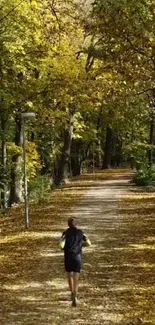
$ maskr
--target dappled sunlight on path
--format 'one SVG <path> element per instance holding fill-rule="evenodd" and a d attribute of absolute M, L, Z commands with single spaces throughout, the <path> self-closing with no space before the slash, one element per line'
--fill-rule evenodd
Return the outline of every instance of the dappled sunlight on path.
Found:
<path fill-rule="evenodd" d="M 155 266 L 155 239 L 154 235 L 155 223 L 154 215 L 150 211 L 147 216 L 134 211 L 135 207 L 133 201 L 133 187 L 125 175 L 109 174 L 106 180 L 102 180 L 101 174 L 89 183 L 88 179 L 78 180 L 59 190 L 53 195 L 48 205 L 39 206 L 31 208 L 31 231 L 24 232 L 21 223 L 21 217 L 18 211 L 14 210 L 14 216 L 10 215 L 10 219 L 19 216 L 19 229 L 15 229 L 11 234 L 11 224 L 7 235 L 2 223 L 8 224 L 8 215 L 1 223 L 2 235 L 0 239 L 1 251 L 0 257 L 1 269 L 0 277 L 1 283 L 0 299 L 1 303 L 0 325 L 29 325 L 33 324 L 40 325 L 103 325 L 117 325 L 126 325 L 155 324 L 155 304 L 154 300 L 155 288 L 154 280 Z M 90 237 L 93 245 L 89 248 L 84 248 L 83 259 L 83 270 L 81 274 L 79 292 L 79 304 L 77 308 L 72 308 L 63 265 L 63 254 L 58 247 L 58 241 L 62 231 L 66 226 L 66 220 L 69 215 L 76 216 L 80 226 Z M 120 198 L 124 198 L 124 203 L 120 203 Z M 137 199 L 141 200 L 137 192 Z"/>

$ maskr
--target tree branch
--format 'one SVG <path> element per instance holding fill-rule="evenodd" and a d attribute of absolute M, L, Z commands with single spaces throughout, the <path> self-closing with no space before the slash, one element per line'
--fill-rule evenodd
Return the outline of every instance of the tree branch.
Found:
<path fill-rule="evenodd" d="M 136 95 L 140 95 L 148 92 L 149 91 L 154 91 L 155 89 L 154 87 L 150 88 L 149 88 L 138 93 L 136 93 Z"/>
<path fill-rule="evenodd" d="M 19 8 L 20 4 L 24 1 L 22 0 L 18 3 L 18 4 L 9 11 L 8 12 L 7 14 L 3 16 L 0 20 L 0 23 L 10 15 L 17 9 L 18 6 Z"/>
<path fill-rule="evenodd" d="M 24 103 L 25 103 L 29 100 L 32 99 L 37 96 L 43 94 L 47 91 L 48 85 L 44 88 L 44 89 L 38 92 L 35 92 L 27 97 L 18 102 L 17 102 L 9 107 L 11 108 L 9 109 L 13 109 L 19 107 Z"/>

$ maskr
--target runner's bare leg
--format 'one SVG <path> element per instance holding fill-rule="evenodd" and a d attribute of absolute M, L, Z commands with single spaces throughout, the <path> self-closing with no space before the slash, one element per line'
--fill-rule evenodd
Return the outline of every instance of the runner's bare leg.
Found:
<path fill-rule="evenodd" d="M 67 273 L 68 279 L 69 288 L 71 292 L 72 294 L 74 290 L 73 281 L 73 272 L 69 272 Z"/>
<path fill-rule="evenodd" d="M 78 292 L 78 288 L 79 280 L 78 282 L 79 278 L 79 273 L 77 272 L 73 272 L 73 292 L 75 295 L 76 297 Z"/>

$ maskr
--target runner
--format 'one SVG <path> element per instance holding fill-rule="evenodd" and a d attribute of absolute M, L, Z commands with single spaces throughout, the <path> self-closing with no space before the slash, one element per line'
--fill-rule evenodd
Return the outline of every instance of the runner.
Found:
<path fill-rule="evenodd" d="M 71 293 L 72 306 L 76 307 L 77 306 L 77 302 L 78 284 L 79 276 L 82 266 L 82 247 L 83 245 L 87 246 L 91 246 L 91 242 L 90 241 L 83 232 L 83 231 L 77 228 L 76 223 L 76 219 L 72 217 L 71 216 L 68 220 L 68 224 L 69 228 L 65 231 L 64 231 L 60 240 L 60 246 L 64 251 L 64 259 L 65 269 L 67 273 L 68 277 L 68 282 Z"/>

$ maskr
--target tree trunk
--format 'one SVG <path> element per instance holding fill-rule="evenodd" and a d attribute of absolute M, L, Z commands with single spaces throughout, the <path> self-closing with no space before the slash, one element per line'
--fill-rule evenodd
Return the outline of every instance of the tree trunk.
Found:
<path fill-rule="evenodd" d="M 119 167 L 121 162 L 122 156 L 122 143 L 118 136 L 116 132 L 113 131 L 113 140 L 112 149 L 111 166 L 114 167 Z"/>
<path fill-rule="evenodd" d="M 77 156 L 71 157 L 71 168 L 72 174 L 73 176 L 77 176 L 81 174 L 82 159 L 81 158 L 79 155 L 79 152 L 76 154 L 78 154 Z"/>
<path fill-rule="evenodd" d="M 154 139 L 154 121 L 152 118 L 150 125 L 150 133 L 149 144 L 152 145 L 153 145 Z M 150 148 L 148 151 L 148 164 L 150 168 L 152 165 L 152 159 L 153 153 L 152 155 L 153 150 Z"/>
<path fill-rule="evenodd" d="M 102 168 L 102 156 L 101 145 L 101 141 L 99 137 L 97 140 L 97 145 L 98 149 L 97 152 L 97 156 L 96 167 L 101 168 Z"/>
<path fill-rule="evenodd" d="M 13 203 L 18 203 L 23 201 L 23 190 L 22 185 L 23 181 L 22 168 L 22 154 L 20 153 L 16 153 L 12 158 L 11 177 L 11 185 L 9 202 L 10 207 Z M 14 139 L 16 146 L 22 147 L 23 143 L 22 121 L 20 114 L 17 114 L 15 119 L 16 127 L 15 139 Z"/>
<path fill-rule="evenodd" d="M 71 166 L 72 170 L 72 175 L 75 176 L 81 175 L 82 166 L 82 162 L 81 162 L 77 160 L 75 161 L 76 160 L 72 160 Z"/>
<path fill-rule="evenodd" d="M 7 177 L 6 172 L 7 157 L 6 142 L 6 125 L 7 123 L 5 119 L 1 118 L 2 137 L 2 166 L 1 185 L 1 206 L 2 208 L 6 208 L 7 207 L 6 190 L 7 192 L 6 185 L 7 182 L 6 177 Z"/>
<path fill-rule="evenodd" d="M 104 151 L 104 157 L 103 162 L 102 169 L 109 169 L 111 166 L 112 151 L 113 139 L 113 130 L 108 126 L 107 125 L 106 135 L 106 139 Z"/>
<path fill-rule="evenodd" d="M 59 164 L 58 169 L 57 175 L 55 179 L 55 184 L 58 185 L 63 184 L 61 183 L 66 183 L 68 179 L 68 168 L 70 159 L 71 149 L 71 145 L 72 141 L 74 124 L 74 120 L 75 112 L 73 112 L 70 117 L 68 128 L 64 130 L 64 142 L 63 149 Z"/>
<path fill-rule="evenodd" d="M 75 176 L 80 175 L 81 173 L 81 167 L 83 159 L 82 158 L 82 143 L 81 139 L 77 139 L 72 141 L 71 154 L 71 167 L 72 175 Z"/>

